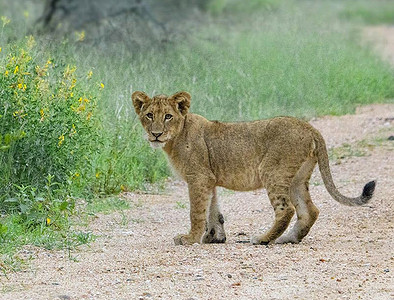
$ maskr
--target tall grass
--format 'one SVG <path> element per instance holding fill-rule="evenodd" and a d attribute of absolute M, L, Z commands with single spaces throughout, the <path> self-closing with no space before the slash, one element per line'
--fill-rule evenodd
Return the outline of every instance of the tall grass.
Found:
<path fill-rule="evenodd" d="M 387 0 L 371 1 L 362 0 L 358 1 L 350 1 L 350 3 L 345 2 L 345 7 L 340 15 L 345 19 L 349 19 L 353 21 L 357 21 L 362 23 L 374 25 L 381 24 L 394 24 L 394 6 L 392 0 Z"/>
<path fill-rule="evenodd" d="M 117 46 L 119 51 L 109 56 L 99 55 L 98 70 L 109 86 L 106 107 L 110 112 L 115 103 L 131 111 L 130 90 L 144 90 L 150 94 L 161 93 L 169 94 L 181 90 L 186 90 L 192 93 L 192 111 L 202 114 L 211 119 L 230 120 L 248 120 L 287 114 L 309 118 L 313 116 L 327 114 L 340 114 L 352 112 L 357 105 L 382 101 L 394 97 L 393 70 L 368 49 L 362 48 L 352 26 L 347 23 L 339 21 L 335 4 L 325 3 L 314 4 L 309 1 L 300 1 L 296 3 L 288 2 L 278 7 L 274 13 L 247 13 L 247 23 L 236 18 L 211 20 L 186 40 L 167 45 L 158 51 L 154 49 L 141 53 L 135 53 Z"/>

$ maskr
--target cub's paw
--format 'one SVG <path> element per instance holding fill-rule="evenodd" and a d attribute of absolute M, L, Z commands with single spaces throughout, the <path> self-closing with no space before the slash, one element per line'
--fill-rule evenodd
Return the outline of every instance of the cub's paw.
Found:
<path fill-rule="evenodd" d="M 174 237 L 174 241 L 175 245 L 191 245 L 195 243 L 200 243 L 200 240 L 195 238 L 190 235 L 181 234 Z"/>
<path fill-rule="evenodd" d="M 270 241 L 261 236 L 253 236 L 250 241 L 251 244 L 256 245 L 267 245 L 271 242 Z"/>
<path fill-rule="evenodd" d="M 210 218 L 208 225 L 207 223 L 207 228 L 202 240 L 203 243 L 225 243 L 226 239 L 226 236 L 224 228 L 224 219 L 223 214 L 219 213 L 216 215 L 211 215 Z"/>
<path fill-rule="evenodd" d="M 225 243 L 226 239 L 226 236 L 223 225 L 221 224 L 217 224 L 213 227 L 208 229 L 205 233 L 202 240 L 203 243 Z"/>
<path fill-rule="evenodd" d="M 277 244 L 281 244 L 290 243 L 296 244 L 300 242 L 301 241 L 294 236 L 295 235 L 289 234 L 288 235 L 284 235 L 275 240 L 276 245 Z"/>

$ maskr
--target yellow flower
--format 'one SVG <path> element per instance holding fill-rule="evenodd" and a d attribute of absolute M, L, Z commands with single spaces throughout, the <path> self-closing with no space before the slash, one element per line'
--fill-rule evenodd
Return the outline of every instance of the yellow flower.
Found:
<path fill-rule="evenodd" d="M 90 79 L 92 77 L 93 73 L 91 70 L 88 72 L 87 78 Z M 0 49 L 1 49 L 1 48 L 0 47 Z"/>
<path fill-rule="evenodd" d="M 22 89 L 24 92 L 26 90 L 27 86 L 26 84 L 18 83 L 17 87 L 19 88 L 17 89 Z"/>
<path fill-rule="evenodd" d="M 72 85 L 71 83 L 70 89 L 73 89 L 76 85 L 77 79 L 75 78 L 72 79 Z"/>
<path fill-rule="evenodd" d="M 93 115 L 92 112 L 88 112 L 87 117 L 86 115 L 86 120 L 90 120 L 90 119 L 92 116 Z"/>
<path fill-rule="evenodd" d="M 85 111 L 86 108 L 84 103 L 83 105 L 81 105 L 77 108 L 77 112 Z"/>
<path fill-rule="evenodd" d="M 46 220 L 46 225 L 50 225 L 51 221 L 51 219 L 47 217 Z"/>
<path fill-rule="evenodd" d="M 84 41 L 85 37 L 85 32 L 84 30 L 80 32 L 75 32 L 75 33 L 77 40 L 77 41 L 81 42 Z"/>
<path fill-rule="evenodd" d="M 2 49 L 0 46 L 0 51 L 1 53 Z"/>
<path fill-rule="evenodd" d="M 80 175 L 77 171 L 75 174 L 75 177 L 79 177 Z"/>
<path fill-rule="evenodd" d="M 64 134 L 60 135 L 58 139 L 59 139 L 58 146 L 61 146 L 64 141 L 64 135 L 62 135 Z"/>
<path fill-rule="evenodd" d="M 95 177 L 98 178 L 100 177 L 100 172 L 96 172 Z"/>
<path fill-rule="evenodd" d="M 64 79 L 65 78 L 69 77 L 68 78 L 76 71 L 76 67 L 74 66 L 70 68 L 70 64 L 69 66 L 68 64 L 63 74 Z"/>
<path fill-rule="evenodd" d="M 104 88 L 105 87 L 103 83 L 100 83 L 100 86 L 103 90 Z"/>
<path fill-rule="evenodd" d="M 15 68 L 14 73 L 15 75 L 19 70 L 19 68 L 18 64 Z"/>
<path fill-rule="evenodd" d="M 72 128 L 71 131 L 70 136 L 72 136 L 77 133 L 76 128 L 74 124 L 72 124 Z"/>
<path fill-rule="evenodd" d="M 8 76 L 9 72 L 7 69 L 4 74 L 6 76 Z"/>
<path fill-rule="evenodd" d="M 40 109 L 40 113 L 41 117 L 40 121 L 41 123 L 44 119 L 45 114 L 43 109 Z"/>
<path fill-rule="evenodd" d="M 14 117 L 17 117 L 22 118 L 28 115 L 25 113 L 25 115 L 23 110 L 19 110 L 21 111 L 15 111 L 13 114 Z"/>

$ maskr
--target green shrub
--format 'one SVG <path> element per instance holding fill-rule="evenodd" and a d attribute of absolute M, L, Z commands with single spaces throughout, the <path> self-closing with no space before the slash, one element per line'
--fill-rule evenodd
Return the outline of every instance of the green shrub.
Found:
<path fill-rule="evenodd" d="M 42 62 L 38 59 L 39 55 L 35 49 L 35 41 L 31 36 L 26 43 L 12 46 L 0 53 L 0 161 L 2 167 L 0 171 L 0 198 L 12 194 L 16 185 L 23 186 L 33 186 L 39 190 L 45 186 L 46 177 L 51 174 L 55 182 L 77 186 L 83 184 L 91 174 L 85 174 L 99 143 L 99 130 L 100 126 L 96 108 L 97 92 L 103 87 L 90 81 L 91 73 L 79 77 L 76 72 L 76 68 L 55 59 L 48 58 L 46 62 Z"/>

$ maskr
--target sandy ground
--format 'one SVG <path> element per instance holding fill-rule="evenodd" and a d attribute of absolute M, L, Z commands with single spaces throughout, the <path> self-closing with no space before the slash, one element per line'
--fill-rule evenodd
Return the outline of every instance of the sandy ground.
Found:
<path fill-rule="evenodd" d="M 123 196 L 131 203 L 131 210 L 105 215 L 98 215 L 86 229 L 99 236 L 96 241 L 71 253 L 73 260 L 66 251 L 49 251 L 28 247 L 21 252 L 21 256 L 33 258 L 24 272 L 8 273 L 8 278 L 0 275 L 0 299 L 223 299 L 394 299 L 394 141 L 388 141 L 389 137 L 394 135 L 394 104 L 362 106 L 355 115 L 319 118 L 310 122 L 321 131 L 329 147 L 337 147 L 347 143 L 355 150 L 362 148 L 364 154 L 359 156 L 357 151 L 350 155 L 332 162 L 332 172 L 337 185 L 344 194 L 351 196 L 360 195 L 364 183 L 376 178 L 378 182 L 375 196 L 368 206 L 352 208 L 340 205 L 329 196 L 317 171 L 312 175 L 310 191 L 315 203 L 320 208 L 320 216 L 308 236 L 299 244 L 260 246 L 236 243 L 248 240 L 250 236 L 268 229 L 273 219 L 273 212 L 265 191 L 241 193 L 224 190 L 219 191 L 228 240 L 226 244 L 210 245 L 174 246 L 172 237 L 189 229 L 187 189 L 183 182 L 171 181 L 163 195 L 148 195 L 132 193 Z"/>

